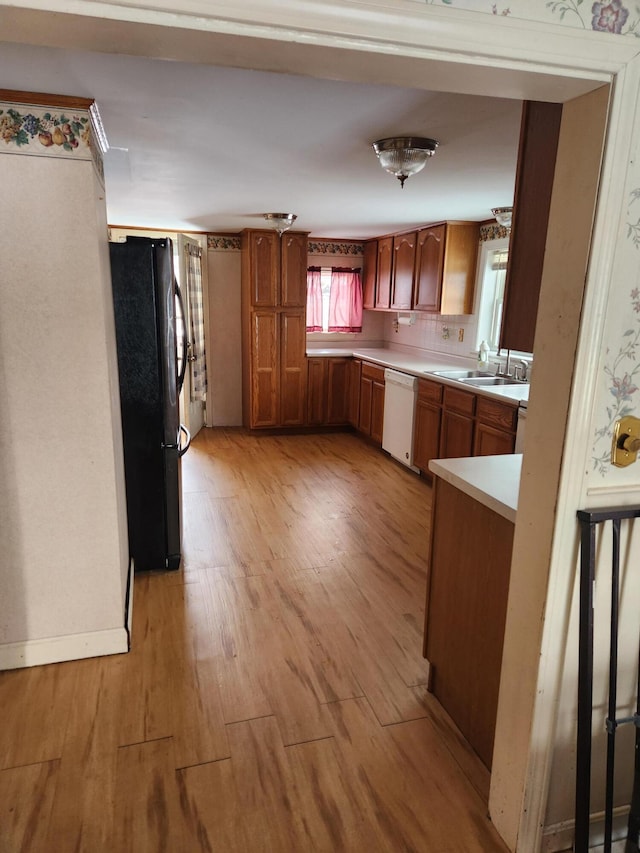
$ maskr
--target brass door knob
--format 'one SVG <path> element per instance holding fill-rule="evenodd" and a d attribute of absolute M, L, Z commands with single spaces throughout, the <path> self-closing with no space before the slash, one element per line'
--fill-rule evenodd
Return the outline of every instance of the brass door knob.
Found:
<path fill-rule="evenodd" d="M 614 425 L 611 460 L 612 464 L 617 467 L 625 467 L 636 461 L 638 452 L 640 451 L 640 419 L 631 416 L 627 416 L 618 420 Z"/>

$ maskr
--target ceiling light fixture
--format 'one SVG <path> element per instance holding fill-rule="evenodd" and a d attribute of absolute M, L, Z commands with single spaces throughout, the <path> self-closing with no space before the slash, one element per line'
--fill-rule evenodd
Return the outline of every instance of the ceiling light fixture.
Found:
<path fill-rule="evenodd" d="M 276 213 L 265 213 L 264 217 L 274 228 L 280 236 L 292 226 L 298 215 L 291 213 Z"/>
<path fill-rule="evenodd" d="M 493 208 L 492 213 L 499 225 L 510 231 L 512 224 L 513 207 L 500 207 L 498 208 Z"/>
<path fill-rule="evenodd" d="M 372 144 L 382 168 L 399 178 L 402 188 L 407 178 L 423 169 L 429 159 L 434 153 L 438 145 L 437 141 L 428 138 L 414 137 L 394 137 L 378 140 Z"/>

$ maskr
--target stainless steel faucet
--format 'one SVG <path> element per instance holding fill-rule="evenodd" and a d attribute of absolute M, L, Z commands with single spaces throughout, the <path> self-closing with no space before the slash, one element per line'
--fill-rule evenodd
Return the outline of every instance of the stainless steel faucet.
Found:
<path fill-rule="evenodd" d="M 510 358 L 511 354 L 509 349 L 506 350 L 507 355 L 504 370 L 501 369 L 501 363 L 497 361 L 498 367 L 496 375 L 502 377 L 511 377 L 512 375 L 510 368 Z"/>
<path fill-rule="evenodd" d="M 514 378 L 519 379 L 523 381 L 527 380 L 528 371 L 529 367 L 528 362 L 524 360 L 520 360 L 519 364 L 514 367 Z"/>

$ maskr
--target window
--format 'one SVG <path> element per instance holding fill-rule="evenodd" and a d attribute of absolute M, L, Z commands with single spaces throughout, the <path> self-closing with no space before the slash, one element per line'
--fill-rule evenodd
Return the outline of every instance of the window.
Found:
<path fill-rule="evenodd" d="M 498 350 L 501 327 L 508 256 L 508 239 L 488 241 L 483 245 L 479 268 L 480 288 L 477 308 L 478 320 L 478 326 L 476 348 L 479 348 L 481 342 L 486 341 L 493 352 Z"/>
<path fill-rule="evenodd" d="M 307 277 L 307 332 L 356 333 L 362 331 L 362 286 L 360 269 L 333 267 L 309 267 Z"/>

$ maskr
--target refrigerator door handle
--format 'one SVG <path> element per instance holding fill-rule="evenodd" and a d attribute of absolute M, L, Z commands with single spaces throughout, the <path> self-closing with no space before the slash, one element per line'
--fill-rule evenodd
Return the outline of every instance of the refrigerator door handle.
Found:
<path fill-rule="evenodd" d="M 180 343 L 182 351 L 181 366 L 180 373 L 177 379 L 178 394 L 182 390 L 187 366 L 187 361 L 193 360 L 188 357 L 189 353 L 190 344 L 187 333 L 186 324 L 187 319 L 184 308 L 184 304 L 181 290 L 175 278 L 174 281 L 175 295 L 178 301 L 180 307 L 180 311 L 183 319 L 183 337 Z"/>
<path fill-rule="evenodd" d="M 184 424 L 180 424 L 180 433 L 184 433 L 186 440 L 186 444 L 184 445 L 182 444 L 182 440 L 180 439 L 178 447 L 178 456 L 180 457 L 184 455 L 188 450 L 190 446 L 191 440 L 191 436 L 189 431 Z"/>

